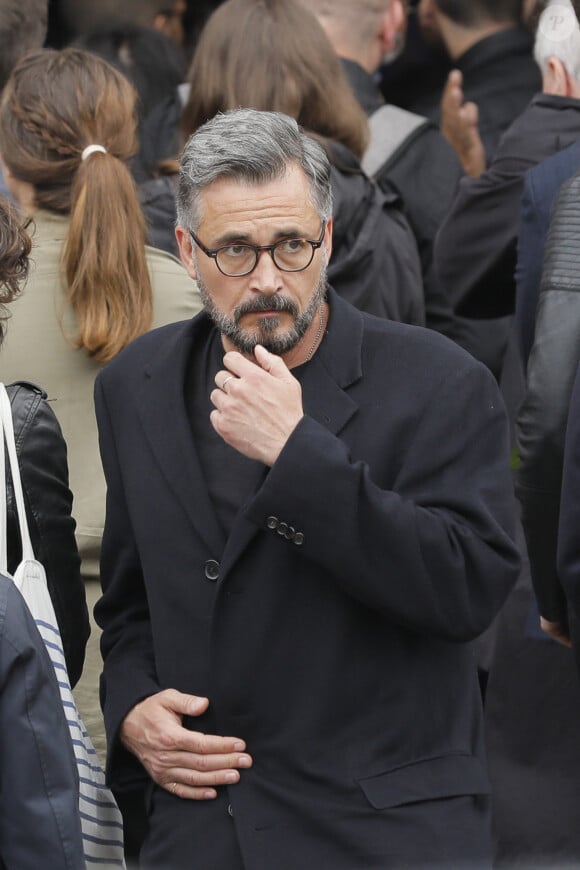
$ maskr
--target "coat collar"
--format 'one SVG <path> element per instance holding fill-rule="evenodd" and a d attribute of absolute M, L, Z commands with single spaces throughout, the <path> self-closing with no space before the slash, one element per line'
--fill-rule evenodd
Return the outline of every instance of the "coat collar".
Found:
<path fill-rule="evenodd" d="M 145 366 L 143 384 L 137 403 L 145 434 L 170 487 L 184 508 L 192 524 L 208 545 L 210 553 L 219 559 L 222 551 L 230 564 L 258 529 L 245 520 L 241 511 L 227 543 L 208 495 L 198 455 L 193 442 L 183 394 L 187 366 L 193 342 L 205 340 L 214 326 L 204 311 L 171 337 Z M 346 391 L 362 374 L 361 356 L 363 319 L 359 312 L 341 299 L 331 288 L 329 294 L 330 314 L 325 337 L 313 359 L 304 368 L 301 378 L 304 407 L 306 413 L 334 434 L 338 433 L 357 411 L 357 405 Z"/>

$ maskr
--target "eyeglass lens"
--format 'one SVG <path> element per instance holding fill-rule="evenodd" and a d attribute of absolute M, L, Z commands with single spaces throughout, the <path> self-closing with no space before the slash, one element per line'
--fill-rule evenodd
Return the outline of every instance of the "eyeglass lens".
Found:
<path fill-rule="evenodd" d="M 273 247 L 271 254 L 277 267 L 285 271 L 299 271 L 309 266 L 314 254 L 314 249 L 310 242 L 302 239 L 281 240 Z M 246 274 L 253 270 L 257 262 L 259 254 L 254 247 L 247 245 L 231 245 L 219 250 L 216 257 L 217 265 L 222 271 L 231 276 Z"/>

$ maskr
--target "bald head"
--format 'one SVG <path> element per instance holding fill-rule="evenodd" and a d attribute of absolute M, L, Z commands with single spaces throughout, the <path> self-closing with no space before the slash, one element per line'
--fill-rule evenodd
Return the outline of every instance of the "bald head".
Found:
<path fill-rule="evenodd" d="M 376 69 L 385 50 L 384 42 L 392 38 L 400 16 L 393 16 L 394 9 L 402 10 L 400 0 L 302 0 L 305 6 L 317 16 L 337 54 L 356 61 L 371 72 Z M 379 51 L 379 41 L 382 47 Z"/>

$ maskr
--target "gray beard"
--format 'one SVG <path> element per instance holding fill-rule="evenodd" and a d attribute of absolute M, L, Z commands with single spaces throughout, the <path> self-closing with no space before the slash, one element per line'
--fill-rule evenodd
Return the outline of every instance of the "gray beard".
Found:
<path fill-rule="evenodd" d="M 258 343 L 271 353 L 281 355 L 293 349 L 305 335 L 324 299 L 328 286 L 326 267 L 323 262 L 317 284 L 306 309 L 300 313 L 295 302 L 282 294 L 260 294 L 235 308 L 231 317 L 223 313 L 216 307 L 204 282 L 198 276 L 197 283 L 202 301 L 207 312 L 223 336 L 228 338 L 239 352 L 251 356 Z M 256 328 L 250 331 L 244 329 L 238 324 L 243 316 L 252 313 L 258 314 L 264 310 L 290 313 L 293 319 L 292 325 L 276 335 L 281 323 L 281 318 L 271 316 L 258 319 Z"/>

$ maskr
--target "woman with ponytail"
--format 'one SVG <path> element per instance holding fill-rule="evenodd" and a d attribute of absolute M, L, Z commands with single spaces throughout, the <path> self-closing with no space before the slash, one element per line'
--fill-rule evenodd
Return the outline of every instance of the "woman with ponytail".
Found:
<path fill-rule="evenodd" d="M 127 163 L 137 148 L 135 92 L 127 80 L 103 59 L 81 50 L 69 48 L 62 51 L 42 50 L 27 55 L 14 70 L 0 101 L 0 154 L 8 184 L 24 215 L 32 219 L 33 248 L 30 273 L 23 295 L 12 305 L 11 329 L 3 351 L 3 378 L 25 378 L 44 387 L 67 440 L 74 513 L 84 577 L 98 576 L 98 562 L 105 507 L 105 486 L 100 464 L 92 398 L 94 380 L 99 369 L 139 335 L 153 327 L 191 317 L 202 308 L 196 286 L 175 258 L 145 246 L 145 224 Z"/>

